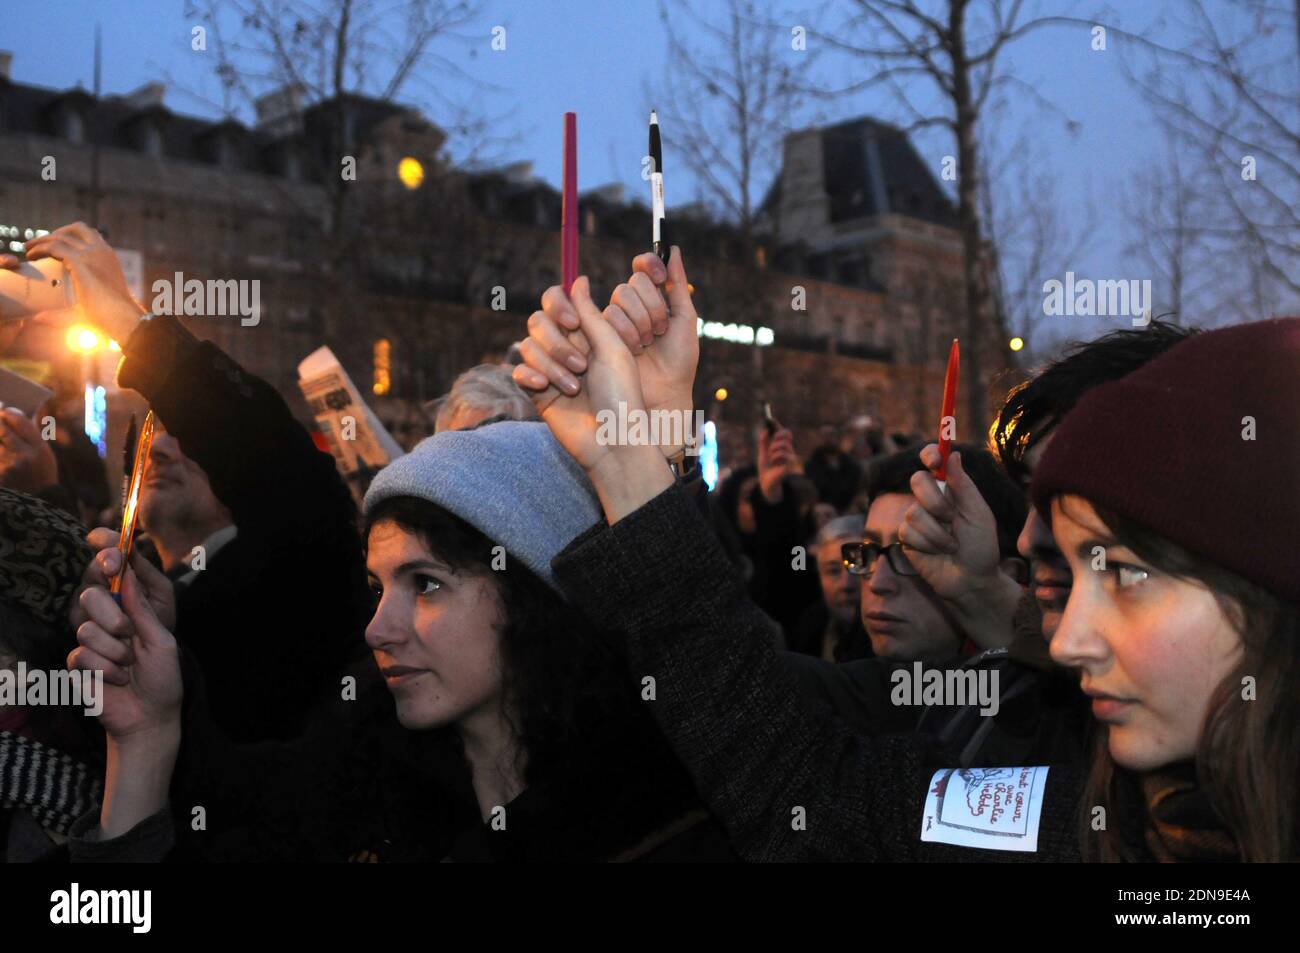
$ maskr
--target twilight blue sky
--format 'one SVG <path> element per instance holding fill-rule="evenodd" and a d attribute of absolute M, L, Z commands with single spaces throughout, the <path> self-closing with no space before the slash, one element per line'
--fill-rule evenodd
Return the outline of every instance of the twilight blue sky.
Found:
<path fill-rule="evenodd" d="M 658 80 L 669 67 L 664 33 L 655 0 L 538 0 L 512 3 L 485 0 L 482 14 L 463 39 L 439 48 L 481 85 L 438 79 L 452 97 L 480 115 L 497 116 L 490 133 L 505 143 L 492 146 L 494 160 L 534 162 L 535 171 L 552 184 L 559 184 L 562 112 L 575 109 L 579 116 L 581 188 L 622 181 L 630 196 L 643 197 L 640 162 L 645 146 L 645 112 Z M 1106 54 L 1091 51 L 1087 31 L 1048 27 L 1008 48 L 1004 65 L 1053 106 L 1047 108 L 1022 91 L 1013 90 L 998 127 L 1002 144 L 1024 137 L 1034 169 L 1051 175 L 1062 224 L 1090 225 L 1086 247 L 1063 264 L 1081 275 L 1139 278 L 1125 249 L 1124 195 L 1132 182 L 1164 153 L 1163 136 L 1121 71 L 1122 47 L 1112 41 Z M 220 96 L 211 53 L 192 52 L 183 0 L 44 0 L 38 5 L 15 5 L 0 14 L 0 49 L 14 51 L 13 79 L 47 87 L 91 86 L 95 22 L 103 29 L 103 84 L 106 93 L 125 93 L 150 80 L 170 80 L 166 103 L 174 111 L 217 116 Z M 1118 25 L 1177 43 L 1184 9 L 1180 0 L 1149 0 L 1123 4 L 1030 0 L 1031 12 L 1105 16 Z M 886 91 L 879 89 L 847 99 L 810 104 L 790 120 L 795 128 L 866 113 L 894 122 L 903 119 Z M 944 132 L 924 131 L 915 138 L 919 151 L 934 171 L 953 147 Z M 696 197 L 696 186 L 668 151 L 668 204 Z M 1042 330 L 1042 343 L 1091 333 L 1083 319 L 1054 318 Z M 433 122 L 441 122 L 439 101 L 415 84 L 397 98 L 423 108 Z M 839 83 L 861 74 L 861 65 L 824 59 L 817 66 Z M 824 13 L 795 14 L 782 18 L 808 25 L 810 32 L 833 27 Z M 507 51 L 490 50 L 492 26 L 507 27 Z M 453 154 L 463 159 L 466 146 L 453 142 Z M 1075 133 L 1065 132 L 1064 118 L 1078 124 Z"/>

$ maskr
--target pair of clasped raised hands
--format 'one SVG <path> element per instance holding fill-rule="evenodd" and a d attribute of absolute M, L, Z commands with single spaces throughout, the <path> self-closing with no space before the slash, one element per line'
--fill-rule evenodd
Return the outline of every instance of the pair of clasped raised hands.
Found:
<path fill-rule="evenodd" d="M 693 385 L 699 357 L 697 318 L 679 248 L 674 247 L 667 266 L 652 252 L 633 259 L 631 277 L 616 288 L 603 311 L 592 301 L 588 277 L 578 277 L 567 296 L 559 285 L 548 289 L 528 322 L 528 337 L 519 345 L 524 362 L 514 369 L 514 380 L 529 394 L 556 439 L 589 474 L 611 525 L 648 501 L 672 483 L 672 474 L 664 461 L 683 450 L 682 444 L 622 444 L 600 438 L 599 414 L 670 411 L 691 419 Z"/>

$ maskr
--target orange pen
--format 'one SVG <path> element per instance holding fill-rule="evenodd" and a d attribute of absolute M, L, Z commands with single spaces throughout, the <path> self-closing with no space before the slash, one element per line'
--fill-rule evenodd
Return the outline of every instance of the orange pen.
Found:
<path fill-rule="evenodd" d="M 121 587 L 131 553 L 139 509 L 139 497 L 146 473 L 155 426 L 153 411 L 149 411 L 146 415 L 138 436 L 129 486 L 123 504 L 123 515 L 119 546 L 123 558 L 121 571 L 110 579 L 109 589 L 117 602 L 121 602 Z"/>

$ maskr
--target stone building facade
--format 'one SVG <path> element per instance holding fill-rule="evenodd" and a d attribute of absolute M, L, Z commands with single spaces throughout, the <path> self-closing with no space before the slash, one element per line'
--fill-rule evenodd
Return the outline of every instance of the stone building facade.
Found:
<path fill-rule="evenodd" d="M 82 219 L 103 229 L 114 246 L 139 252 L 147 306 L 155 283 L 176 277 L 260 282 L 261 319 L 252 327 L 231 316 L 188 316 L 185 323 L 278 387 L 305 421 L 308 416 L 296 386 L 296 363 L 321 344 L 330 344 L 402 443 L 416 440 L 425 424 L 417 409 L 472 364 L 502 359 L 546 287 L 558 281 L 560 196 L 522 164 L 489 172 L 456 169 L 445 159 L 443 132 L 414 110 L 362 97 L 303 105 L 288 90 L 261 103 L 256 126 L 200 120 L 168 110 L 161 86 L 97 99 L 80 90 L 49 90 L 0 78 L 0 225 L 17 235 Z M 855 124 L 797 132 L 785 142 L 785 167 L 765 206 L 765 231 L 746 253 L 733 230 L 690 209 L 669 209 L 675 239 L 684 249 L 703 320 L 744 340 L 744 329 L 770 328 L 770 344 L 704 338 L 696 401 L 719 423 L 724 466 L 749 459 L 760 399 L 768 401 L 809 452 L 819 425 L 868 416 L 889 432 L 930 432 L 936 425 L 947 345 L 961 324 L 961 248 L 947 199 L 902 133 L 863 119 Z M 580 202 L 582 268 L 602 296 L 626 277 L 629 260 L 648 246 L 649 210 L 614 187 L 585 192 Z M 71 388 L 85 369 L 67 355 L 58 336 L 35 328 L 19 344 L 27 357 L 48 362 L 51 376 Z M 999 372 L 1014 371 L 999 322 L 989 317 L 984 347 L 991 395 L 1006 390 Z M 375 356 L 382 341 L 387 355 L 383 387 L 377 387 Z M 981 439 L 982 433 L 962 426 L 962 439 Z M 354 179 L 342 175 L 348 157 L 354 159 Z M 412 185 L 410 159 L 418 164 L 420 182 Z"/>

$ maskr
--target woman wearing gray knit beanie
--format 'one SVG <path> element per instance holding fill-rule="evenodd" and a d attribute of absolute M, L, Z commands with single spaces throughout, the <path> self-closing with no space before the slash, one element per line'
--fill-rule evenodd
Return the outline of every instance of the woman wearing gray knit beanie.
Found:
<path fill-rule="evenodd" d="M 595 859 L 621 854 L 640 842 L 636 853 L 672 856 L 672 841 L 689 828 L 694 851 L 712 839 L 702 858 L 728 855 L 724 837 L 689 795 L 689 783 L 654 729 L 645 704 L 619 656 L 565 603 L 549 566 L 563 547 L 602 519 L 598 502 L 587 478 L 541 422 L 500 421 L 469 430 L 437 433 L 380 473 L 365 495 L 367 566 L 377 605 L 365 637 L 396 704 L 397 718 L 407 729 L 426 730 L 452 726 L 462 747 L 485 830 L 509 830 L 515 808 L 538 816 L 526 821 L 567 832 L 547 834 L 545 852 L 526 846 L 527 838 L 482 836 L 482 849 L 492 856 L 537 859 L 571 856 Z M 579 845 L 590 830 L 603 828 L 596 843 Z M 579 779 L 602 790 L 568 787 Z"/>
<path fill-rule="evenodd" d="M 175 618 L 173 588 L 141 565 L 124 568 L 118 548 L 102 548 L 85 571 L 76 605 L 79 647 L 68 657 L 68 666 L 104 675 L 101 723 L 109 738 L 103 812 L 84 812 L 71 826 L 74 856 L 146 859 L 167 853 L 174 835 L 168 803 L 205 814 L 205 822 L 176 824 L 185 848 L 207 857 L 306 859 L 732 859 L 727 843 L 653 723 L 654 678 L 633 680 L 623 660 L 559 593 L 549 563 L 562 548 L 601 519 L 588 479 L 541 423 L 501 423 L 436 435 L 378 476 L 367 494 L 365 538 L 374 609 L 363 638 L 373 657 L 334 684 L 318 677 L 330 638 L 294 591 L 257 590 L 285 622 L 248 630 L 213 629 L 204 646 L 232 661 L 232 682 L 220 687 L 256 721 L 284 697 L 321 699 L 302 740 L 237 748 L 221 737 L 207 713 L 200 671 L 183 671 L 190 660 L 162 620 Z M 94 230 L 78 224 L 53 234 L 38 252 L 75 257 L 80 305 L 138 357 L 124 381 L 183 376 L 173 360 L 180 340 L 131 300 L 112 252 Z M 273 552 L 325 588 L 352 582 L 353 546 L 311 532 L 316 550 L 301 546 L 304 519 L 275 524 Z M 212 373 L 251 396 L 249 378 L 217 352 L 194 360 L 193 373 Z M 28 607 L 41 604 L 49 576 L 39 564 L 15 587 Z M 253 444 L 263 451 L 281 439 L 307 444 L 285 414 Z M 270 692 L 240 691 L 240 669 L 265 678 Z M 12 534 L 29 551 L 34 533 L 24 518 Z M 303 636 L 290 654 L 273 651 L 288 635 Z M 150 343 L 131 336 L 141 327 L 164 335 Z M 205 417 L 203 402 L 186 395 L 187 411 Z M 284 506 L 250 487 L 259 507 Z M 317 454 L 314 469 L 333 468 L 327 456 Z M 247 614 L 262 616 L 266 607 L 252 600 Z M 220 430 L 241 433 L 239 415 Z M 111 578 L 121 578 L 121 592 L 108 593 Z"/>
<path fill-rule="evenodd" d="M 354 697 L 299 742 L 235 750 L 215 739 L 202 712 L 190 712 L 185 728 L 189 768 L 178 769 L 171 800 L 205 804 L 215 818 L 241 814 L 227 831 L 181 832 L 178 852 L 211 859 L 430 860 L 734 860 L 725 833 L 704 809 L 687 775 L 652 722 L 648 697 L 621 657 L 558 591 L 549 562 L 571 540 L 602 521 L 591 483 L 541 422 L 504 421 L 432 436 L 377 475 L 365 500 L 367 567 L 376 605 L 364 638 L 373 655 Z M 98 626 L 82 626 L 73 665 L 106 671 L 105 725 L 111 736 L 147 722 L 148 734 L 169 736 L 180 717 L 173 704 L 154 706 L 149 699 L 180 692 L 174 642 L 143 603 L 135 576 L 128 574 L 122 606 L 140 637 L 134 659 L 125 659 L 107 631 L 119 631 L 115 606 L 100 594 L 83 602 Z M 73 853 L 159 859 L 173 849 L 173 836 L 164 794 L 141 795 L 130 778 L 168 776 L 176 742 L 109 778 L 105 812 L 78 822 Z"/>

